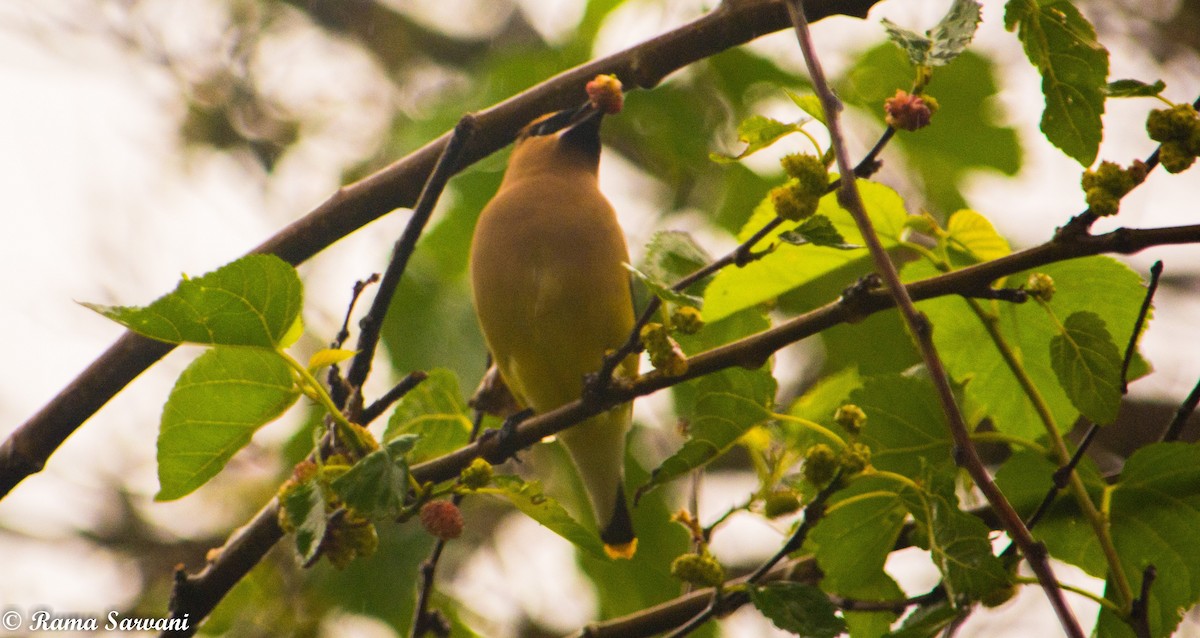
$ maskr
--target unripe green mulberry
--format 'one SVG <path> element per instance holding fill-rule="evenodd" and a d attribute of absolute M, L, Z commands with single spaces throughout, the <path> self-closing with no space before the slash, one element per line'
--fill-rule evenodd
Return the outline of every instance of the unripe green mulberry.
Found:
<path fill-rule="evenodd" d="M 815 444 L 806 451 L 803 469 L 804 478 L 816 486 L 822 486 L 828 483 L 835 475 L 839 467 L 838 455 L 827 444 Z"/>
<path fill-rule="evenodd" d="M 860 433 L 866 422 L 867 416 L 863 410 L 856 405 L 852 404 L 845 404 L 837 409 L 834 416 L 835 422 L 852 435 L 856 435 Z"/>
<path fill-rule="evenodd" d="M 1191 104 L 1177 104 L 1171 108 L 1151 111 L 1147 118 L 1146 127 L 1149 136 L 1152 140 L 1163 142 L 1178 140 L 1187 140 L 1200 124 L 1200 116 Z"/>
<path fill-rule="evenodd" d="M 1162 143 L 1159 152 L 1159 159 L 1164 169 L 1170 173 L 1175 174 L 1182 172 L 1190 167 L 1196 159 L 1196 155 L 1190 152 L 1185 146 L 1183 142 L 1177 141 L 1171 141 Z"/>
<path fill-rule="evenodd" d="M 695 333 L 702 329 L 705 323 L 702 317 L 700 309 L 690 306 L 680 306 L 673 311 L 671 319 L 673 325 L 679 333 L 690 335 Z"/>
<path fill-rule="evenodd" d="M 678 376 L 683 374 L 687 371 L 688 363 L 686 356 L 677 342 L 670 336 L 669 331 L 660 323 L 647 323 L 641 330 L 639 334 L 649 356 L 651 363 L 655 369 L 669 376 Z"/>
<path fill-rule="evenodd" d="M 871 451 L 869 447 L 862 443 L 851 443 L 842 451 L 839 461 L 843 476 L 851 476 L 859 473 L 866 469 L 870 465 Z"/>
<path fill-rule="evenodd" d="M 769 196 L 776 213 L 779 217 L 791 221 L 799 221 L 813 215 L 818 207 L 820 196 L 805 192 L 796 182 L 790 180 L 787 184 L 775 188 L 770 191 Z"/>
<path fill-rule="evenodd" d="M 485 487 L 490 483 L 494 474 L 493 466 L 487 461 L 482 458 L 475 458 L 471 464 L 460 473 L 459 481 L 464 486 L 470 489 L 475 490 Z"/>
<path fill-rule="evenodd" d="M 781 165 L 788 176 L 795 179 L 803 192 L 824 194 L 828 187 L 829 179 L 827 167 L 821 159 L 815 155 L 798 153 L 784 156 L 781 160 Z"/>
<path fill-rule="evenodd" d="M 370 521 L 357 515 L 349 514 L 330 520 L 326 533 L 321 545 L 322 552 L 333 566 L 339 569 L 343 569 L 356 558 L 370 556 L 377 550 L 379 542 L 376 529 Z"/>
<path fill-rule="evenodd" d="M 675 578 L 698 587 L 714 587 L 724 583 L 724 569 L 716 559 L 710 554 L 706 552 L 702 554 L 683 554 L 674 559 L 670 567 L 670 572 Z"/>

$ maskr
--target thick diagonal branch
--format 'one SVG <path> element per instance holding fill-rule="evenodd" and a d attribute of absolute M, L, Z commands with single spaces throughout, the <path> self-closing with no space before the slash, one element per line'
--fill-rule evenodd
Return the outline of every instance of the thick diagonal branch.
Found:
<path fill-rule="evenodd" d="M 671 73 L 697 61 L 788 26 L 787 12 L 780 0 L 728 0 L 707 15 L 644 43 L 569 70 L 476 114 L 478 130 L 462 157 L 464 167 L 509 144 L 521 127 L 540 114 L 569 107 L 578 101 L 581 87 L 598 74 L 616 74 L 626 88 L 651 88 Z M 26 477 L 40 470 L 63 441 L 139 374 L 171 351 L 172 346 L 127 332 L 0 445 L 0 498 Z M 301 263 L 345 236 L 393 210 L 412 206 L 451 134 L 447 133 L 374 174 L 338 190 L 325 202 L 254 249 L 253 253 L 274 253 L 293 264 Z M 862 16 L 879 0 L 809 0 L 807 9 L 814 20 L 836 14 Z"/>

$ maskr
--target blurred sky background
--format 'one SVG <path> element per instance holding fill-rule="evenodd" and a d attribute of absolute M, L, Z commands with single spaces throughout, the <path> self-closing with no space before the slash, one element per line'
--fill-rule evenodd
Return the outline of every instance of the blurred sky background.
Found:
<path fill-rule="evenodd" d="M 415 73 L 405 93 L 383 79 L 376 61 L 291 12 L 265 31 L 252 67 L 258 86 L 289 113 L 302 113 L 299 136 L 268 171 L 252 155 L 185 143 L 180 130 L 190 105 L 186 91 L 236 45 L 226 40 L 227 3 L 214 0 L 0 0 L 0 193 L 4 194 L 0 334 L 5 334 L 5 365 L 0 366 L 0 437 L 15 429 L 122 333 L 119 327 L 76 303 L 143 304 L 174 287 L 181 273 L 202 274 L 242 254 L 334 193 L 349 166 L 378 153 L 397 109 L 421 117 L 422 92 L 438 92 L 449 79 Z M 280 470 L 272 448 L 291 434 L 299 415 L 269 426 L 234 461 L 236 476 L 174 503 L 150 503 L 156 489 L 154 445 L 159 412 L 175 378 L 197 352 L 185 346 L 145 373 L 66 442 L 41 473 L 28 478 L 0 504 L 0 608 L 80 610 L 122 609 L 138 597 L 144 584 L 123 556 L 104 550 L 88 536 L 120 534 L 122 508 L 133 507 L 163 536 L 206 540 L 245 520 L 271 493 L 245 477 L 270 478 Z M 1045 142 L 1036 129 L 1042 105 L 1038 79 L 1002 22 L 1002 2 L 987 1 L 977 46 L 999 64 L 1002 91 L 993 107 L 999 120 L 1019 128 L 1025 157 L 1021 173 L 1010 178 L 991 171 L 973 174 L 964 190 L 968 200 L 1019 247 L 1037 244 L 1083 207 L 1078 165 Z M 1159 310 L 1143 341 L 1143 351 L 1157 372 L 1132 386 L 1134 397 L 1179 402 L 1200 376 L 1196 318 L 1200 316 L 1200 252 L 1190 246 L 1158 249 L 1124 259 L 1143 274 L 1154 259 L 1163 259 L 1174 286 L 1159 293 Z M 314 348 L 337 332 L 353 281 L 379 269 L 408 214 L 401 210 L 343 240 L 301 268 L 307 284 L 304 316 Z M 460 577 L 462 592 L 499 619 L 516 596 L 529 613 L 555 616 L 564 632 L 590 616 L 585 583 L 563 570 L 560 591 L 500 592 L 522 561 L 570 562 L 568 546 L 542 531 L 548 551 L 519 559 L 520 545 L 482 557 Z M 584 7 L 576 0 L 393 2 L 388 5 L 452 36 L 484 39 L 516 10 L 549 42 L 570 40 Z M 1172 100 L 1191 101 L 1200 89 L 1200 60 L 1193 51 L 1163 57 L 1137 21 L 1098 0 L 1080 5 L 1098 25 L 1113 57 L 1110 78 L 1165 79 Z M 865 21 L 834 17 L 814 27 L 825 63 L 835 72 L 882 38 L 881 16 L 918 29 L 935 23 L 949 3 L 883 1 Z M 1200 168 L 1176 177 L 1158 171 L 1123 203 L 1120 217 L 1097 228 L 1196 223 Z M 632 0 L 608 17 L 593 46 L 597 56 L 625 48 L 702 13 L 713 2 Z M 635 251 L 660 227 L 656 189 L 631 164 L 609 155 L 603 165 L 603 185 L 616 204 Z M 1152 100 L 1109 100 L 1102 157 L 1125 163 L 1154 149 L 1139 125 Z M 750 45 L 796 71 L 803 67 L 792 34 L 783 32 Z M 1036 626 L 992 626 L 982 613 L 972 635 L 1043 635 Z M 737 615 L 726 624 L 729 635 L 766 635 L 761 619 Z M 365 621 L 330 629 L 330 635 L 391 635 L 381 625 Z M 1142 20 L 1174 14 L 1176 2 L 1139 3 Z M 709 491 L 708 499 L 742 499 L 737 483 Z M 534 523 L 511 521 L 512 534 L 539 533 Z M 716 250 L 730 241 L 700 233 Z M 770 548 L 774 532 L 748 529 L 748 539 L 764 533 Z M 913 577 L 917 588 L 933 582 L 927 572 Z M 856 132 L 856 144 L 865 145 L 873 133 Z M 376 375 L 376 388 L 387 388 L 389 377 Z M 752 168 L 774 162 L 756 157 Z M 653 421 L 652 406 L 638 412 Z M 653 100 L 652 91 L 629 99 Z"/>

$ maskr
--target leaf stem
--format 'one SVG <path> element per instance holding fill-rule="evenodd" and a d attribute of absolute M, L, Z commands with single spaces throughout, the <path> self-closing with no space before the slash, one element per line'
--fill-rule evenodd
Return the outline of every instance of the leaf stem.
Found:
<path fill-rule="evenodd" d="M 838 434 L 826 427 L 816 422 L 804 418 L 786 414 L 778 413 L 773 413 L 771 417 L 777 420 L 795 424 L 822 436 L 834 444 L 840 449 L 846 448 L 847 444 Z"/>
<path fill-rule="evenodd" d="M 1062 590 L 1071 592 L 1091 600 L 1115 613 L 1122 614 L 1121 607 L 1114 602 L 1105 597 L 1077 586 L 1066 583 L 1059 583 Z M 1037 579 L 1033 577 L 1019 576 L 1013 577 L 1013 582 L 1018 584 L 1031 585 L 1039 584 Z"/>
<path fill-rule="evenodd" d="M 333 423 L 338 435 L 339 440 L 348 446 L 357 459 L 371 452 L 362 445 L 360 438 L 353 425 L 336 405 L 330 395 L 307 367 L 303 365 L 281 348 L 275 351 L 289 366 L 297 376 L 297 382 L 302 392 L 322 406 Z"/>

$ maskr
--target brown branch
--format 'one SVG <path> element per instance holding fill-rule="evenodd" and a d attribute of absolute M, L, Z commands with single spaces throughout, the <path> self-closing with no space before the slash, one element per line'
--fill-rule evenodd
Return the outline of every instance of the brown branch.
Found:
<path fill-rule="evenodd" d="M 838 195 L 839 204 L 849 212 L 856 222 L 883 282 L 896 304 L 902 318 L 921 355 L 924 365 L 935 388 L 955 444 L 955 461 L 968 471 L 973 481 L 1002 520 L 1006 530 L 1016 543 L 1038 578 L 1064 630 L 1071 638 L 1084 638 L 1084 634 L 1066 601 L 1051 567 L 1045 547 L 1034 539 L 1019 515 L 993 480 L 970 438 L 970 432 L 955 398 L 951 383 L 932 338 L 933 324 L 916 307 L 873 227 L 855 180 L 846 179 Z M 840 128 L 840 103 L 826 80 L 810 36 L 803 3 L 798 0 L 789 0 L 788 9 L 817 95 L 820 99 L 826 116 L 826 122 L 840 174 L 851 175 L 852 167 Z"/>
<path fill-rule="evenodd" d="M 791 553 L 800 549 L 804 544 L 811 529 L 824 517 L 826 510 L 826 503 L 830 496 L 841 488 L 841 473 L 837 472 L 834 476 L 805 507 L 803 520 L 795 531 L 777 552 L 742 581 L 747 585 L 755 585 L 763 581 L 776 565 Z M 701 627 L 718 614 L 723 612 L 726 605 L 723 588 L 712 591 L 708 605 L 697 614 L 669 634 L 667 638 L 683 638 Z"/>
<path fill-rule="evenodd" d="M 895 300 L 885 291 L 870 291 L 849 299 L 839 299 L 763 331 L 688 358 L 688 371 L 681 376 L 667 377 L 655 372 L 643 375 L 627 386 L 612 386 L 594 400 L 578 400 L 548 412 L 535 415 L 522 422 L 513 433 L 511 446 L 527 447 L 580 421 L 617 405 L 677 384 L 734 366 L 757 368 L 778 350 L 839 324 L 857 322 L 872 314 L 895 306 Z M 963 295 L 985 288 L 998 279 L 1047 264 L 1106 253 L 1135 253 L 1152 246 L 1172 244 L 1200 243 L 1200 225 L 1148 229 L 1118 229 L 1106 234 L 1080 236 L 1071 240 L 1053 241 L 984 263 L 909 284 L 905 287 L 912 300 L 918 301 L 949 295 Z M 453 479 L 475 458 L 496 452 L 497 441 L 486 439 L 413 467 L 416 480 L 438 482 Z"/>
<path fill-rule="evenodd" d="M 571 638 L 630 638 L 656 635 L 677 627 L 705 610 L 710 604 L 714 592 L 713 588 L 704 588 L 625 616 L 587 625 Z M 814 584 L 818 582 L 821 575 L 814 558 L 810 556 L 797 559 L 761 575 L 758 582 L 788 581 Z M 749 600 L 745 596 L 732 593 L 722 599 L 719 613 L 729 613 Z M 728 580 L 722 588 L 731 590 L 749 582 L 750 575 Z"/>
<path fill-rule="evenodd" d="M 895 302 L 886 292 L 874 291 L 827 304 L 770 329 L 691 357 L 686 375 L 666 377 L 653 373 L 643 375 L 627 387 L 612 386 L 593 402 L 576 401 L 546 413 L 535 415 L 522 422 L 513 434 L 514 444 L 524 447 L 616 405 L 701 376 L 734 366 L 758 367 L 777 350 L 839 324 L 857 322 L 874 313 L 893 307 Z M 906 285 L 910 296 L 915 301 L 966 293 L 988 287 L 992 281 L 1047 264 L 1105 253 L 1134 253 L 1156 245 L 1200 243 L 1200 225 L 1147 229 L 1118 229 L 1104 235 L 1083 235 L 1071 240 L 1054 241 L 988 262 Z M 257 563 L 270 545 L 251 542 L 247 539 L 271 539 L 272 544 L 282 536 L 277 523 L 277 505 L 273 500 L 254 520 L 239 531 L 201 573 L 188 577 L 187 593 L 197 601 L 177 613 L 189 613 L 194 627 L 236 581 Z M 492 437 L 412 467 L 412 476 L 420 483 L 452 480 L 475 458 L 494 453 L 498 442 Z M 708 602 L 702 599 L 700 609 Z"/>
<path fill-rule="evenodd" d="M 353 392 L 359 393 L 370 372 L 373 359 L 380 339 L 384 319 L 408 263 L 417 246 L 418 241 L 433 213 L 436 204 L 449 180 L 461 168 L 461 155 L 477 128 L 474 116 L 467 114 L 460 119 L 428 179 L 422 189 L 412 215 L 404 230 L 395 243 L 389 263 L 380 281 L 378 291 L 369 310 L 359 323 L 360 331 L 356 353 L 347 372 L 346 380 Z"/>
<path fill-rule="evenodd" d="M 626 88 L 651 88 L 672 72 L 697 61 L 788 26 L 786 11 L 779 0 L 728 0 L 713 11 L 692 22 L 636 46 L 564 72 L 477 114 L 478 132 L 464 153 L 464 167 L 509 144 L 520 128 L 538 115 L 570 106 L 578 101 L 581 87 L 597 74 L 616 74 Z M 28 476 L 41 470 L 49 457 L 68 436 L 144 370 L 171 351 L 172 346 L 127 332 L 0 445 L 0 498 Z M 451 134 L 447 133 L 371 176 L 339 189 L 325 202 L 254 249 L 257 253 L 273 253 L 293 264 L 301 263 L 345 236 L 394 209 L 412 206 Z M 879 0 L 811 0 L 809 10 L 816 19 L 834 15 L 863 16 Z"/>

